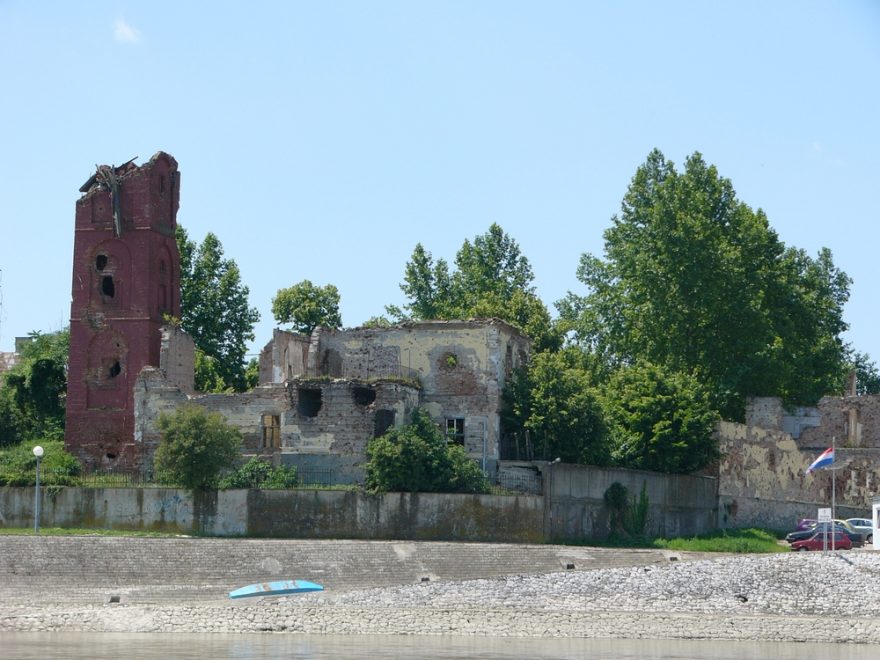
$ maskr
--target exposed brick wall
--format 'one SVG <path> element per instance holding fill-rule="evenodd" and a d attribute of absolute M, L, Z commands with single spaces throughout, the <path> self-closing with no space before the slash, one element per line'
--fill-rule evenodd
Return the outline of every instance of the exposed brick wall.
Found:
<path fill-rule="evenodd" d="M 65 440 L 67 448 L 89 465 L 112 467 L 139 467 L 143 448 L 135 442 L 134 384 L 142 367 L 159 365 L 163 314 L 180 315 L 179 284 L 179 257 L 174 236 L 179 198 L 179 177 L 176 160 L 161 151 L 141 167 L 130 164 L 116 168 L 99 167 L 99 171 L 114 173 L 118 181 L 118 217 L 114 215 L 114 199 L 109 188 L 90 179 L 76 205 L 70 333 L 70 352 Z"/>

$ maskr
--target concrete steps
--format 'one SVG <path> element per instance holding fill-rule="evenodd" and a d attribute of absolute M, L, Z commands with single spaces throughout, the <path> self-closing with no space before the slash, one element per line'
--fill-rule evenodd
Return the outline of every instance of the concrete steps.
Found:
<path fill-rule="evenodd" d="M 283 578 L 308 579 L 319 583 L 329 590 L 342 591 L 441 580 L 455 580 L 668 562 L 668 552 L 651 550 L 617 550 L 567 546 L 391 541 L 214 539 L 198 538 L 169 538 L 0 536 L 0 597 L 6 602 L 105 602 L 110 594 L 123 594 L 126 602 L 162 602 L 226 598 L 228 591 L 250 583 Z"/>

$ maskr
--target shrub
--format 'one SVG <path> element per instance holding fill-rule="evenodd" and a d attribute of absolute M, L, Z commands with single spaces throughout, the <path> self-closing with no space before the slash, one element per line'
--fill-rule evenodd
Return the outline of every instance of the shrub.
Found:
<path fill-rule="evenodd" d="M 386 434 L 370 441 L 367 448 L 369 460 L 366 466 L 366 484 L 369 489 L 376 491 L 433 492 L 489 492 L 489 483 L 477 464 L 466 453 L 462 447 L 448 444 L 447 439 L 425 410 L 416 409 L 413 413 L 410 424 L 398 429 L 392 429 Z"/>
<path fill-rule="evenodd" d="M 630 498 L 627 487 L 618 482 L 613 482 L 605 492 L 603 498 L 609 511 L 609 523 L 610 531 L 609 535 L 611 539 L 630 538 L 644 538 L 647 524 L 649 504 L 646 488 L 646 482 L 643 483 L 638 500 L 634 497 Z"/>
<path fill-rule="evenodd" d="M 249 461 L 221 479 L 218 488 L 223 489 L 285 489 L 294 488 L 298 483 L 297 469 L 293 466 L 283 466 L 275 467 L 265 460 L 258 457 L 252 457 Z"/>
<path fill-rule="evenodd" d="M 35 486 L 36 460 L 32 450 L 35 445 L 43 446 L 44 454 L 40 462 L 40 475 L 41 485 L 75 485 L 82 468 L 79 460 L 64 450 L 63 442 L 56 440 L 45 440 L 18 444 L 0 452 L 0 485 L 15 486 Z"/>
<path fill-rule="evenodd" d="M 161 433 L 161 441 L 154 458 L 155 467 L 161 478 L 190 489 L 206 489 L 216 485 L 218 475 L 233 466 L 240 453 L 242 440 L 240 431 L 226 421 L 220 413 L 210 413 L 201 406 L 187 404 L 179 408 L 172 414 L 162 413 L 157 423 Z"/>

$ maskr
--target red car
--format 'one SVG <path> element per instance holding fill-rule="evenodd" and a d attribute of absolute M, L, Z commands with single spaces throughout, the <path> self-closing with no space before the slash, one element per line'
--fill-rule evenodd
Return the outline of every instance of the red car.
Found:
<path fill-rule="evenodd" d="M 832 534 L 825 532 L 818 532 L 807 539 L 791 542 L 791 551 L 823 550 L 825 546 L 829 551 L 832 547 Z M 845 534 L 841 532 L 834 532 L 833 539 L 834 549 L 852 549 L 852 543 L 849 537 Z"/>

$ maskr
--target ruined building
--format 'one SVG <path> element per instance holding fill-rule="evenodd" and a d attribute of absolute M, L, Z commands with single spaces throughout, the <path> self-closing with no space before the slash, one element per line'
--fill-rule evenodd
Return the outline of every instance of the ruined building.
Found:
<path fill-rule="evenodd" d="M 173 328 L 164 329 L 163 367 L 144 369 L 135 386 L 136 441 L 141 447 L 156 447 L 160 438 L 155 424 L 159 414 L 189 401 L 221 413 L 244 433 L 245 452 L 270 456 L 278 463 L 297 465 L 304 478 L 326 483 L 350 483 L 362 481 L 368 440 L 406 423 L 416 406 L 424 407 L 453 441 L 459 443 L 490 473 L 500 457 L 500 418 L 502 389 L 511 372 L 527 360 L 531 343 L 519 330 L 497 319 L 486 320 L 417 322 L 389 328 L 317 329 L 308 337 L 278 330 L 260 354 L 260 386 L 242 394 L 191 394 L 186 385 L 192 382 L 192 343 L 182 332 Z"/>
<path fill-rule="evenodd" d="M 190 401 L 222 414 L 243 432 L 246 453 L 258 453 L 318 475 L 320 481 L 349 482 L 362 480 L 368 440 L 406 423 L 415 407 L 424 406 L 454 442 L 458 442 L 489 471 L 500 457 L 500 414 L 502 389 L 512 370 L 526 361 L 531 343 L 518 329 L 498 320 L 444 321 L 414 323 L 392 328 L 333 330 L 320 328 L 307 337 L 277 330 L 260 357 L 260 386 L 247 393 L 207 395 L 193 392 L 194 344 L 179 328 L 164 325 L 165 315 L 180 317 L 180 265 L 175 236 L 180 183 L 176 160 L 161 151 L 143 165 L 101 166 L 83 186 L 76 207 L 66 434 L 66 447 L 91 467 L 149 469 L 158 440 L 157 416 Z"/>
<path fill-rule="evenodd" d="M 99 166 L 95 174 L 79 189 L 83 194 L 76 204 L 70 333 L 70 348 L 65 445 L 87 465 L 107 467 L 134 467 L 142 464 L 142 447 L 134 441 L 134 384 L 142 368 L 160 365 L 161 328 L 164 314 L 180 316 L 179 283 L 179 256 L 174 236 L 179 199 L 179 173 L 175 159 L 161 151 L 143 165 Z"/>

